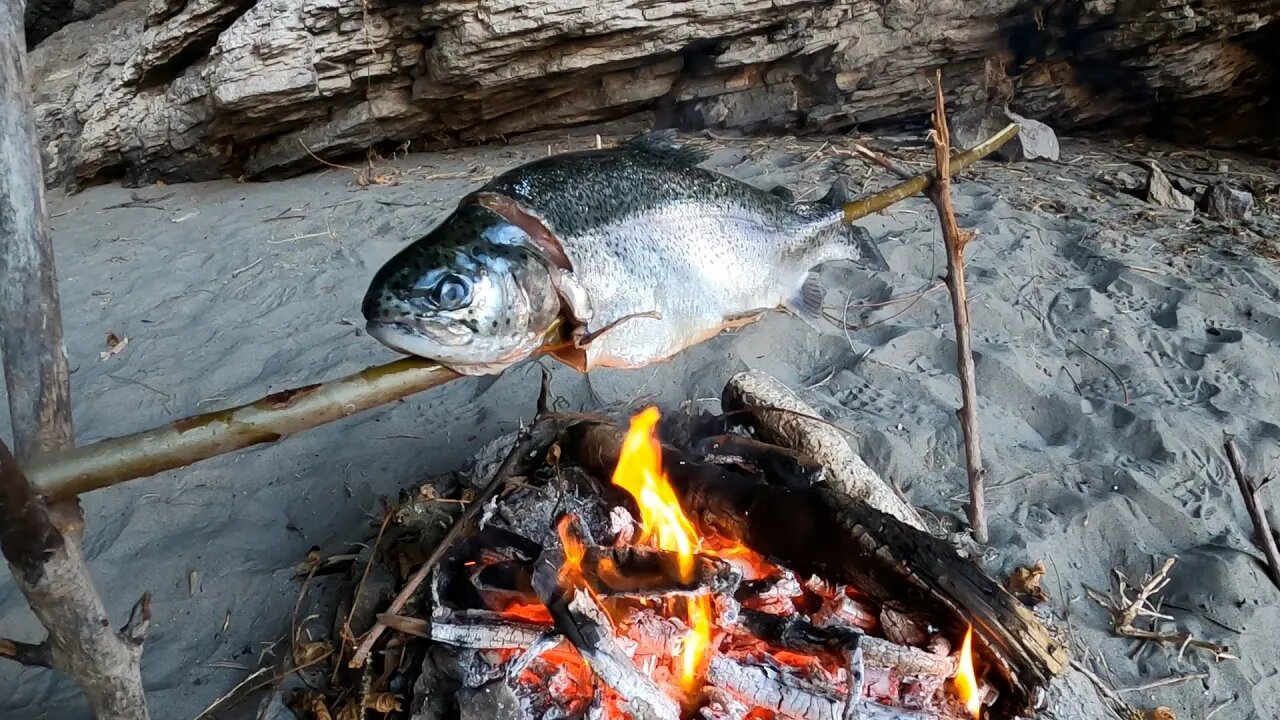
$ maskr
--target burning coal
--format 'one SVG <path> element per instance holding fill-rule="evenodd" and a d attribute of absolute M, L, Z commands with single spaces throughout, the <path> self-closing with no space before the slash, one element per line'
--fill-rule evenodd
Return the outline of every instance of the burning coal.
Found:
<path fill-rule="evenodd" d="M 574 467 L 556 467 L 555 482 L 531 483 L 510 492 L 486 512 L 487 523 L 432 580 L 434 613 L 429 626 L 436 666 L 449 668 L 437 681 L 457 683 L 460 692 L 484 689 L 507 698 L 493 708 L 463 712 L 463 720 L 623 720 L 674 720 L 696 716 L 705 720 L 852 720 L 967 720 L 982 715 L 984 693 L 974 666 L 971 632 L 965 635 L 959 653 L 952 653 L 953 642 L 921 617 L 877 605 L 858 590 L 818 576 L 803 577 L 740 542 L 694 523 L 669 479 L 657 433 L 660 414 L 652 407 L 632 418 L 608 484 Z"/>

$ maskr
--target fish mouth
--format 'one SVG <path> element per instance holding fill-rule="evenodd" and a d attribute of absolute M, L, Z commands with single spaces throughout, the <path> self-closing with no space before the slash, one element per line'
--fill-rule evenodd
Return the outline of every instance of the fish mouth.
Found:
<path fill-rule="evenodd" d="M 385 320 L 369 320 L 366 324 L 366 332 L 372 337 L 392 349 L 402 353 L 434 360 L 451 354 L 450 350 L 458 346 L 441 342 L 418 328 L 405 322 Z"/>
<path fill-rule="evenodd" d="M 369 320 L 366 324 L 366 332 L 372 337 L 391 349 L 406 355 L 418 357 L 435 362 L 462 375 L 487 375 L 500 373 L 514 363 L 510 361 L 502 362 L 489 362 L 472 358 L 461 357 L 457 351 L 458 347 L 437 342 L 417 328 L 404 322 L 395 321 Z"/>

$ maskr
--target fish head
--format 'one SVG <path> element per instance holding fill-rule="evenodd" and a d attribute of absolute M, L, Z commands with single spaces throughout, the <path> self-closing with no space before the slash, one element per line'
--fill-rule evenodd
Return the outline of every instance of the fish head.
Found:
<path fill-rule="evenodd" d="M 494 374 L 529 357 L 543 345 L 561 313 L 561 301 L 554 284 L 551 268 L 523 230 L 480 205 L 463 205 L 432 231 L 396 254 L 377 271 L 364 297 L 362 308 L 368 334 L 396 351 L 433 360 L 463 374 Z"/>

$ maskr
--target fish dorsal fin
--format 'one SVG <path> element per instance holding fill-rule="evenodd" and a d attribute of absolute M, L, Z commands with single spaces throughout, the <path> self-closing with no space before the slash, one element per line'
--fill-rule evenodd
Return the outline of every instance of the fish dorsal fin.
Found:
<path fill-rule="evenodd" d="M 788 203 L 794 204 L 796 201 L 796 194 L 790 189 L 783 185 L 778 185 L 769 190 L 768 192 Z"/>
<path fill-rule="evenodd" d="M 643 134 L 632 138 L 623 143 L 624 147 L 690 165 L 697 165 L 710 159 L 712 153 L 708 150 L 687 146 L 680 146 L 677 142 L 677 137 L 675 129 L 662 129 Z"/>
<path fill-rule="evenodd" d="M 856 196 L 849 186 L 848 181 L 843 177 L 837 177 L 826 194 L 818 201 L 821 204 L 829 206 L 837 209 L 841 208 L 846 204 L 854 201 Z"/>

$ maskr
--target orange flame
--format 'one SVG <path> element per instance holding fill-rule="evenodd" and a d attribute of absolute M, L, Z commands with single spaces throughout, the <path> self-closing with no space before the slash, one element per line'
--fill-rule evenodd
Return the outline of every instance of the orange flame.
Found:
<path fill-rule="evenodd" d="M 559 581 L 562 587 L 574 584 L 574 580 L 582 574 L 582 561 L 585 556 L 585 549 L 582 543 L 569 529 L 573 518 L 569 515 L 563 515 L 557 525 L 557 529 L 563 548 L 564 558 L 559 571 Z"/>
<path fill-rule="evenodd" d="M 967 629 L 961 648 L 958 667 L 955 682 L 959 697 L 972 717 L 976 720 L 980 716 L 981 706 L 981 696 L 974 668 L 972 654 L 972 626 Z"/>
<path fill-rule="evenodd" d="M 697 533 L 681 508 L 661 464 L 661 446 L 654 432 L 660 414 L 655 407 L 649 407 L 633 418 L 612 478 L 613 483 L 628 491 L 635 498 L 641 513 L 642 532 L 638 542 L 655 542 L 657 548 L 677 552 L 681 579 L 686 582 L 692 579 Z"/>
<path fill-rule="evenodd" d="M 642 532 L 639 541 L 654 544 L 659 548 L 677 553 L 681 581 L 692 581 L 695 557 L 700 538 L 682 509 L 662 465 L 660 444 L 655 433 L 660 411 L 651 406 L 633 418 L 613 475 L 613 483 L 628 491 L 636 501 L 641 515 Z M 702 657 L 710 643 L 711 608 L 708 597 L 703 596 L 685 603 L 689 630 L 684 639 L 681 662 L 681 685 L 687 693 L 695 687 Z"/>

